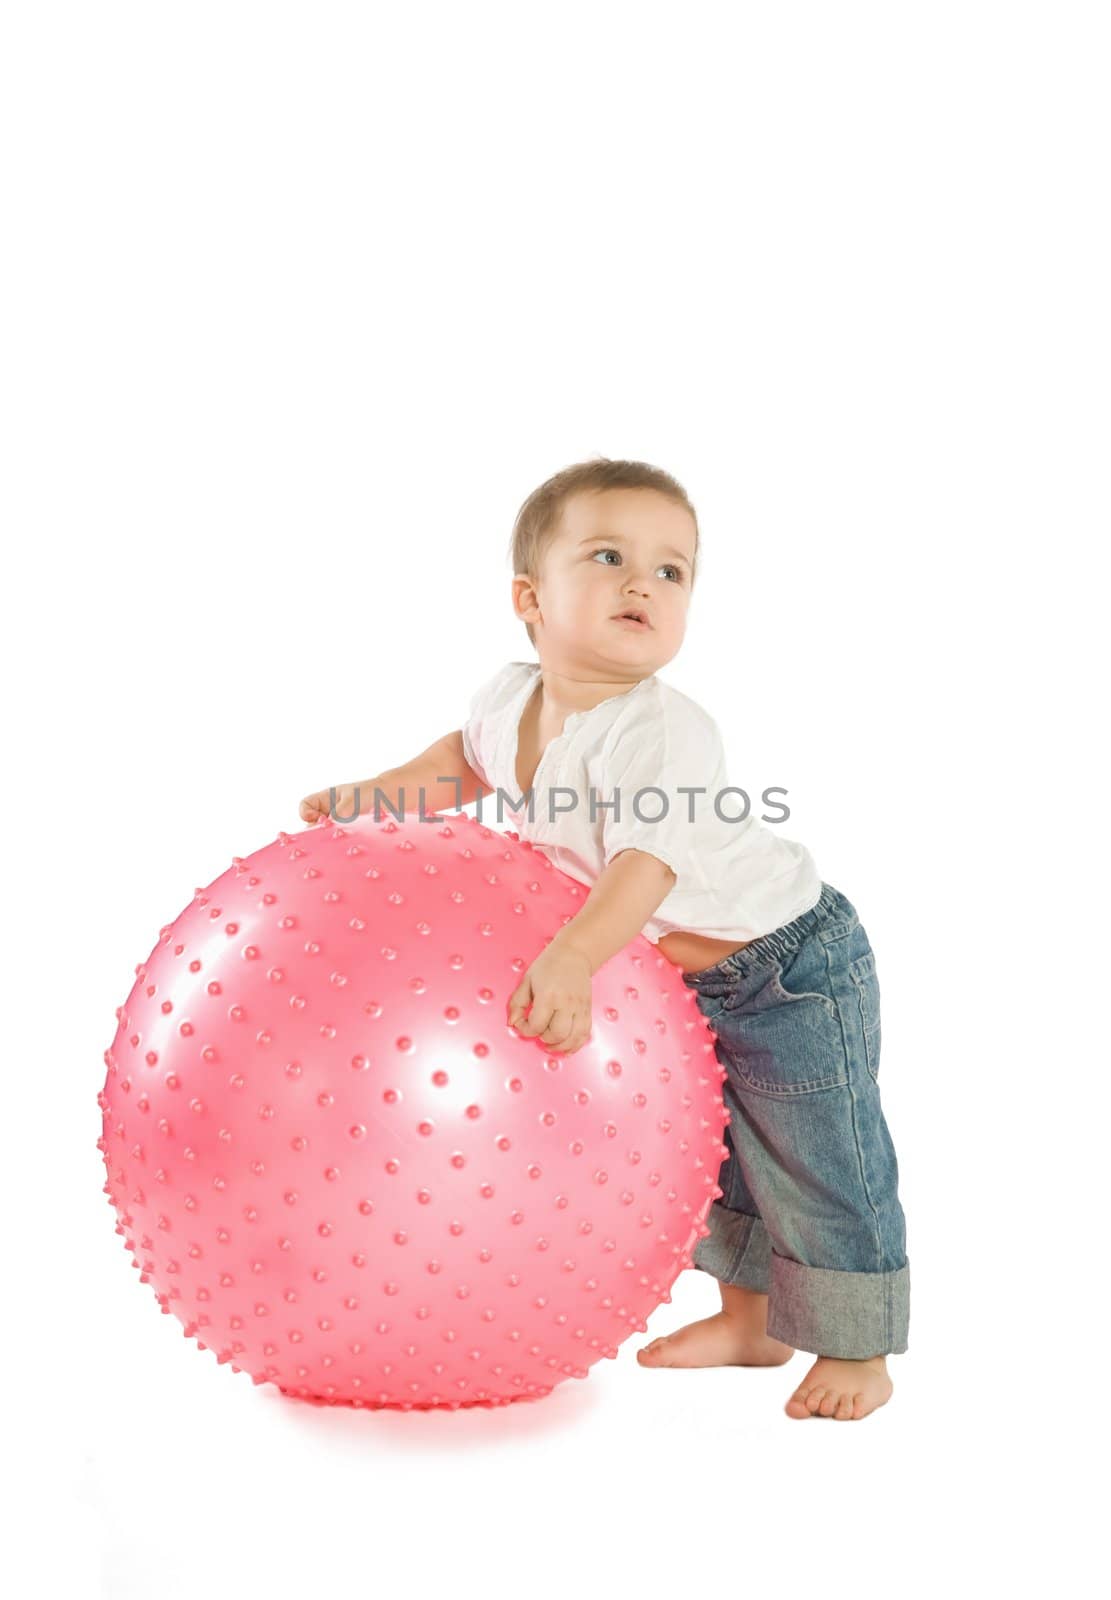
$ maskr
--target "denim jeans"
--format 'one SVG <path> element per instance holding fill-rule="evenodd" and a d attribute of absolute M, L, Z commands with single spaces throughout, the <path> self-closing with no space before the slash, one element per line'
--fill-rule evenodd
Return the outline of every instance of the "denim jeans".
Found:
<path fill-rule="evenodd" d="M 874 953 L 854 907 L 840 891 L 824 883 L 816 907 L 708 968 L 683 974 L 716 1038 L 716 1054 L 727 1075 L 721 1087 L 730 1119 L 723 1135 L 728 1152 L 717 1180 L 722 1193 L 707 1215 L 708 1234 L 696 1245 L 692 1263 L 722 1281 L 768 1294 L 768 1334 L 797 1348 L 832 1357 L 859 1358 L 906 1351 L 909 1320 L 909 1263 L 905 1251 L 905 1221 L 897 1193 L 898 1163 L 879 1100 L 880 998 Z"/>

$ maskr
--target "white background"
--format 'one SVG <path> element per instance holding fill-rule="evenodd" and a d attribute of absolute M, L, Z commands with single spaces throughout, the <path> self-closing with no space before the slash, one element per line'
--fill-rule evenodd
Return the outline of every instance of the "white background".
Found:
<path fill-rule="evenodd" d="M 40 4 L 9 8 L 0 34 L 6 741 L 5 1429 L 19 1535 L 6 1545 L 20 1595 L 188 1596 L 746 1594 L 1095 1590 L 1095 1480 L 1105 1425 L 1106 1204 L 1096 1178 L 1106 1101 L 1107 879 L 1098 764 L 1106 740 L 1097 566 L 1108 537 L 1108 60 L 1106 7 L 1069 4 L 494 5 Z M 133 969 L 195 889 L 296 821 L 301 794 L 398 764 L 462 721 L 472 688 L 506 659 L 533 656 L 509 603 L 508 538 L 518 504 L 550 472 L 594 454 L 654 461 L 686 485 L 701 516 L 702 562 L 684 649 L 662 675 L 710 709 L 726 736 L 732 782 L 789 789 L 789 826 L 859 910 L 876 950 L 884 1000 L 883 1101 L 899 1154 L 913 1281 L 910 1351 L 891 1360 L 894 1400 L 858 1426 L 789 1421 L 781 1407 L 812 1358 L 772 1371 L 643 1372 L 634 1358 L 643 1336 L 542 1404 L 487 1414 L 369 1414 L 298 1407 L 201 1354 L 138 1282 L 103 1193 L 96 1091 Z M 717 1308 L 713 1281 L 687 1272 L 648 1337 Z"/>

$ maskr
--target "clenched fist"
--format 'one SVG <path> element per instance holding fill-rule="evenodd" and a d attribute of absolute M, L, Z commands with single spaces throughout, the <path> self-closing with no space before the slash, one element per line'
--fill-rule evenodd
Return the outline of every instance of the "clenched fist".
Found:
<path fill-rule="evenodd" d="M 507 1021 L 521 1036 L 538 1038 L 556 1052 L 573 1054 L 589 1040 L 592 1024 L 592 973 L 586 957 L 553 941 L 529 966 L 507 1003 Z"/>
<path fill-rule="evenodd" d="M 307 796 L 300 801 L 299 814 L 302 820 L 311 825 L 331 815 L 331 791 L 326 790 Z M 349 820 L 354 814 L 355 796 L 359 786 L 353 783 L 335 787 L 334 808 L 340 819 Z"/>

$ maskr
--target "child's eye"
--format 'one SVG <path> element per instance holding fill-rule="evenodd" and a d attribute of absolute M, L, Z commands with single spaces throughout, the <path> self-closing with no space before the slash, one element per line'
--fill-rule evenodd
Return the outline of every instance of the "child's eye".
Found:
<path fill-rule="evenodd" d="M 591 559 L 601 556 L 612 554 L 618 557 L 618 562 L 621 559 L 620 552 L 612 547 L 606 547 L 595 552 Z M 682 582 L 682 575 L 678 568 L 673 564 L 666 564 L 661 570 L 666 570 L 674 574 L 674 581 Z"/>

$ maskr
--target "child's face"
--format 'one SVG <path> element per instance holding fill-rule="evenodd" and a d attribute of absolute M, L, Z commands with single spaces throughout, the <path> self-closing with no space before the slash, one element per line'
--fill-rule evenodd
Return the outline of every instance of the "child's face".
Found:
<path fill-rule="evenodd" d="M 639 676 L 648 676 L 674 657 L 683 642 L 690 597 L 696 530 L 689 512 L 665 496 L 648 489 L 617 489 L 576 494 L 565 505 L 560 527 L 545 551 L 536 582 L 521 574 L 513 578 L 513 596 L 518 615 L 532 625 L 542 662 L 556 669 L 624 668 Z M 646 613 L 649 626 L 639 626 L 615 619 L 630 607 Z"/>

